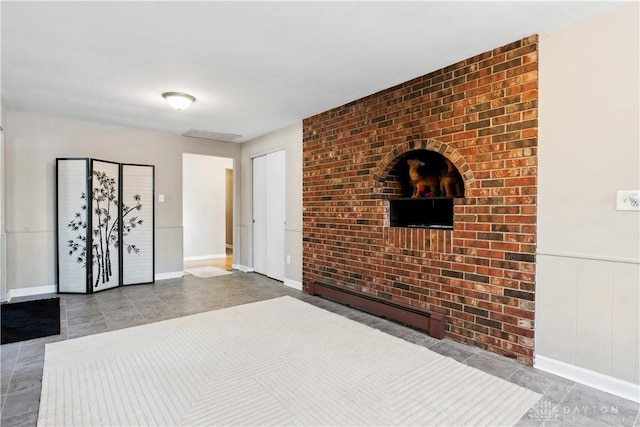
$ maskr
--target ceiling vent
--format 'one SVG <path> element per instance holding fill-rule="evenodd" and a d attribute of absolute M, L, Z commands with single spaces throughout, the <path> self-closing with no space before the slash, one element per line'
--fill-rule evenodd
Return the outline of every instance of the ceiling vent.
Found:
<path fill-rule="evenodd" d="M 223 142 L 232 142 L 242 137 L 242 135 L 233 134 L 216 132 L 203 131 L 191 129 L 183 133 L 182 135 L 188 137 L 203 139 L 218 141 Z"/>

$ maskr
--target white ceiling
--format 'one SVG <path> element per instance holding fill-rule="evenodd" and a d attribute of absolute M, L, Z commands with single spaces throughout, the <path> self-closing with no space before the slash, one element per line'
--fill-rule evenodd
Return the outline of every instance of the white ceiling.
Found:
<path fill-rule="evenodd" d="M 242 142 L 300 121 L 305 118 L 535 33 L 540 34 L 621 4 L 613 2 L 500 1 L 496 2 L 428 1 L 398 2 L 150 2 L 15 2 L 1 1 L 1 97 L 5 110 L 33 112 L 180 134 L 190 129 L 243 135 Z M 171 110 L 160 95 L 167 91 L 185 91 L 198 98 L 191 108 L 183 111 Z"/>

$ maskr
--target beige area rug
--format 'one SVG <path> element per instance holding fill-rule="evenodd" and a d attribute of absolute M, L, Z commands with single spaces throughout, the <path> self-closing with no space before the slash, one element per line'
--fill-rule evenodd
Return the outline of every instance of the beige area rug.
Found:
<path fill-rule="evenodd" d="M 200 267 L 185 269 L 184 272 L 185 272 L 199 278 L 207 278 L 225 275 L 232 274 L 232 272 L 225 270 L 221 268 L 210 266 L 203 266 L 205 267 Z"/>
<path fill-rule="evenodd" d="M 274 299 L 46 345 L 44 369 L 38 426 L 243 425 L 367 426 L 374 425 L 504 426 L 512 424 L 539 399 L 540 395 L 398 338 L 290 297 Z"/>

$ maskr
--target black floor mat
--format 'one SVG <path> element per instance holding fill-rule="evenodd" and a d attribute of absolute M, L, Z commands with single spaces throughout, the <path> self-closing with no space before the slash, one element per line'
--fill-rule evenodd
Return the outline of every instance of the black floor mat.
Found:
<path fill-rule="evenodd" d="M 13 303 L 7 303 L 0 305 L 1 321 L 1 333 L 0 337 L 1 344 L 9 343 L 27 340 L 52 335 L 60 334 L 60 303 L 59 298 L 36 300 Z"/>

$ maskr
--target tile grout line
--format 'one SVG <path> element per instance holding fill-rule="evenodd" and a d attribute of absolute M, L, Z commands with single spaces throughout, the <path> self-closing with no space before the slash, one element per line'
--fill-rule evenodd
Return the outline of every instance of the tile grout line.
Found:
<path fill-rule="evenodd" d="M 515 374 L 523 369 L 523 367 L 518 367 L 517 369 L 504 379 L 508 381 L 509 379 L 515 375 Z M 528 389 L 535 392 L 536 391 L 532 390 L 528 387 L 525 387 Z M 544 396 L 541 392 L 540 394 L 542 394 Z"/>
<path fill-rule="evenodd" d="M 69 338 L 69 313 L 67 308 L 67 304 L 66 297 L 64 299 L 65 323 L 65 327 L 67 335 L 66 336 L 66 340 L 70 339 Z M 45 350 L 46 350 L 46 346 L 45 345 Z M 45 357 L 46 355 L 46 351 L 45 352 Z"/>
<path fill-rule="evenodd" d="M 555 405 L 553 409 L 554 411 L 559 409 L 561 405 L 572 391 L 573 391 L 576 386 L 577 383 L 574 382 L 562 398 L 563 399 L 560 399 L 557 405 Z"/>
<path fill-rule="evenodd" d="M 0 418 L 4 412 L 4 405 L 6 401 L 7 397 L 10 393 L 9 392 L 14 373 L 22 346 L 22 342 L 20 342 L 18 347 L 18 351 L 12 366 L 11 372 L 9 376 L 9 380 L 7 384 L 7 391 L 4 395 L 0 409 Z"/>
<path fill-rule="evenodd" d="M 125 298 L 126 297 L 128 302 L 133 306 L 138 315 L 147 323 L 148 321 L 145 317 L 140 311 L 136 304 L 129 298 L 129 296 L 125 294 Z M 107 322 L 108 324 L 108 319 Z"/>

